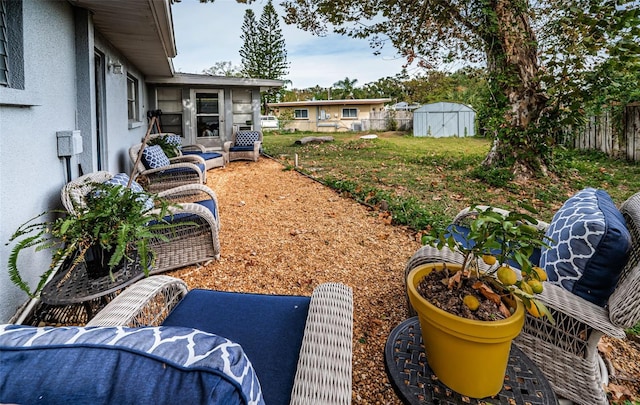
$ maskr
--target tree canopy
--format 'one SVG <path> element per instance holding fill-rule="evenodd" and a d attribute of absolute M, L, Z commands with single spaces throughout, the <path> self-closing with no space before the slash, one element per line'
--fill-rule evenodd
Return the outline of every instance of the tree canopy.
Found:
<path fill-rule="evenodd" d="M 346 2 L 339 0 L 287 0 L 283 4 L 287 12 L 285 21 L 305 30 L 322 35 L 329 30 L 356 38 L 368 38 L 375 50 L 391 44 L 411 63 L 430 69 L 450 60 L 484 64 L 487 68 L 491 108 L 490 130 L 494 137 L 494 145 L 485 162 L 488 166 L 509 167 L 523 177 L 545 172 L 551 157 L 552 134 L 560 125 L 575 120 L 582 105 L 593 87 L 594 71 L 612 73 L 621 68 L 638 70 L 640 19 L 637 0 L 549 0 L 545 1 L 507 0 L 364 0 L 356 2 Z"/>

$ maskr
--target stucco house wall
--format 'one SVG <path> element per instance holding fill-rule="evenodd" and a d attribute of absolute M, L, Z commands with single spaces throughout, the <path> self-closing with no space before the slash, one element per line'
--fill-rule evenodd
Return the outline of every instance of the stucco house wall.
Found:
<path fill-rule="evenodd" d="M 318 100 L 291 102 L 271 103 L 268 106 L 279 119 L 283 114 L 293 114 L 294 119 L 286 124 L 286 129 L 302 131 L 327 132 L 359 131 L 363 129 L 363 120 L 368 120 L 372 112 L 383 111 L 385 103 L 391 102 L 391 99 L 351 99 L 349 100 Z M 284 121 L 280 118 L 280 125 L 282 126 Z"/>

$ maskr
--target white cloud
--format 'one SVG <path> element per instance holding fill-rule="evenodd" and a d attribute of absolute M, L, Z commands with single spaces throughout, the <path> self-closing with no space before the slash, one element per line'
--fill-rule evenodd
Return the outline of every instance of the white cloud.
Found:
<path fill-rule="evenodd" d="M 291 81 L 294 88 L 305 88 L 317 85 L 327 87 L 344 78 L 357 79 L 358 86 L 389 76 L 394 76 L 401 71 L 404 60 L 393 55 L 375 56 L 367 41 L 332 35 L 325 37 L 317 37 L 281 22 L 281 26 L 287 49 L 287 58 L 290 63 L 289 74 L 286 79 Z M 217 0 L 213 3 L 201 3 L 197 0 L 184 0 L 172 6 L 174 25 L 178 54 L 173 61 L 176 71 L 188 73 L 199 73 L 220 61 L 231 61 L 233 65 L 240 65 L 241 59 L 238 53 L 243 43 L 240 38 L 245 10 L 249 7 L 253 9 L 258 20 L 266 1 L 256 1 L 249 6 L 238 3 L 234 0 Z M 280 16 L 284 15 L 275 0 L 274 4 Z"/>

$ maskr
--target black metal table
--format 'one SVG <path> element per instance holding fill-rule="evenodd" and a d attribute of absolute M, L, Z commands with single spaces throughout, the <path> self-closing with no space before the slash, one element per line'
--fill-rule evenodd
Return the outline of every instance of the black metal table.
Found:
<path fill-rule="evenodd" d="M 385 366 L 391 382 L 400 399 L 406 404 L 435 404 L 439 405 L 460 404 L 498 404 L 513 405 L 518 404 L 545 405 L 558 404 L 557 398 L 549 383 L 534 363 L 519 349 L 513 344 L 505 376 L 505 382 L 501 391 L 494 397 L 478 400 L 464 396 L 453 391 L 445 385 L 433 374 L 428 365 L 424 349 L 418 317 L 413 317 L 402 322 L 391 332 L 385 347 Z"/>
<path fill-rule="evenodd" d="M 84 262 L 80 262 L 74 265 L 68 261 L 64 263 L 52 279 L 46 284 L 41 293 L 41 302 L 48 306 L 63 306 L 75 304 L 83 304 L 87 314 L 87 321 L 91 319 L 94 311 L 91 302 L 100 300 L 143 278 L 145 274 L 138 258 L 132 262 L 127 261 L 122 265 L 113 270 L 113 278 L 109 274 L 96 278 L 87 277 L 87 271 Z"/>

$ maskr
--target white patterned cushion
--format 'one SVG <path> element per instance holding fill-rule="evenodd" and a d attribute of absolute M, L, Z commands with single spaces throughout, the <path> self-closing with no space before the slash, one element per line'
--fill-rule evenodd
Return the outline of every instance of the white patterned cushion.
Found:
<path fill-rule="evenodd" d="M 170 161 L 162 149 L 159 145 L 154 145 L 145 147 L 142 158 L 145 165 L 148 169 L 154 169 L 164 167 L 170 165 Z"/>
<path fill-rule="evenodd" d="M 257 131 L 238 131 L 236 134 L 235 146 L 253 146 L 255 141 L 259 141 L 260 133 Z"/>
<path fill-rule="evenodd" d="M 631 237 L 623 217 L 606 191 L 587 188 L 582 190 L 566 201 L 559 211 L 555 214 L 546 234 L 552 240 L 550 248 L 543 248 L 541 252 L 540 266 L 545 269 L 548 275 L 548 280 L 599 306 L 606 305 L 608 298 L 614 290 L 622 270 L 626 263 L 631 245 Z"/>
<path fill-rule="evenodd" d="M 167 135 L 164 137 L 166 142 L 171 145 L 175 147 L 176 149 L 181 150 L 182 144 L 182 138 L 180 135 L 172 134 L 171 135 Z"/>
<path fill-rule="evenodd" d="M 153 199 L 147 194 L 140 184 L 135 181 L 132 181 L 131 186 L 131 190 L 136 193 L 140 193 L 139 200 L 144 202 L 145 210 L 151 210 L 154 206 Z M 127 187 L 129 180 L 129 176 L 125 173 L 118 173 L 108 180 L 104 182 L 104 184 L 119 185 L 125 187 Z"/>

